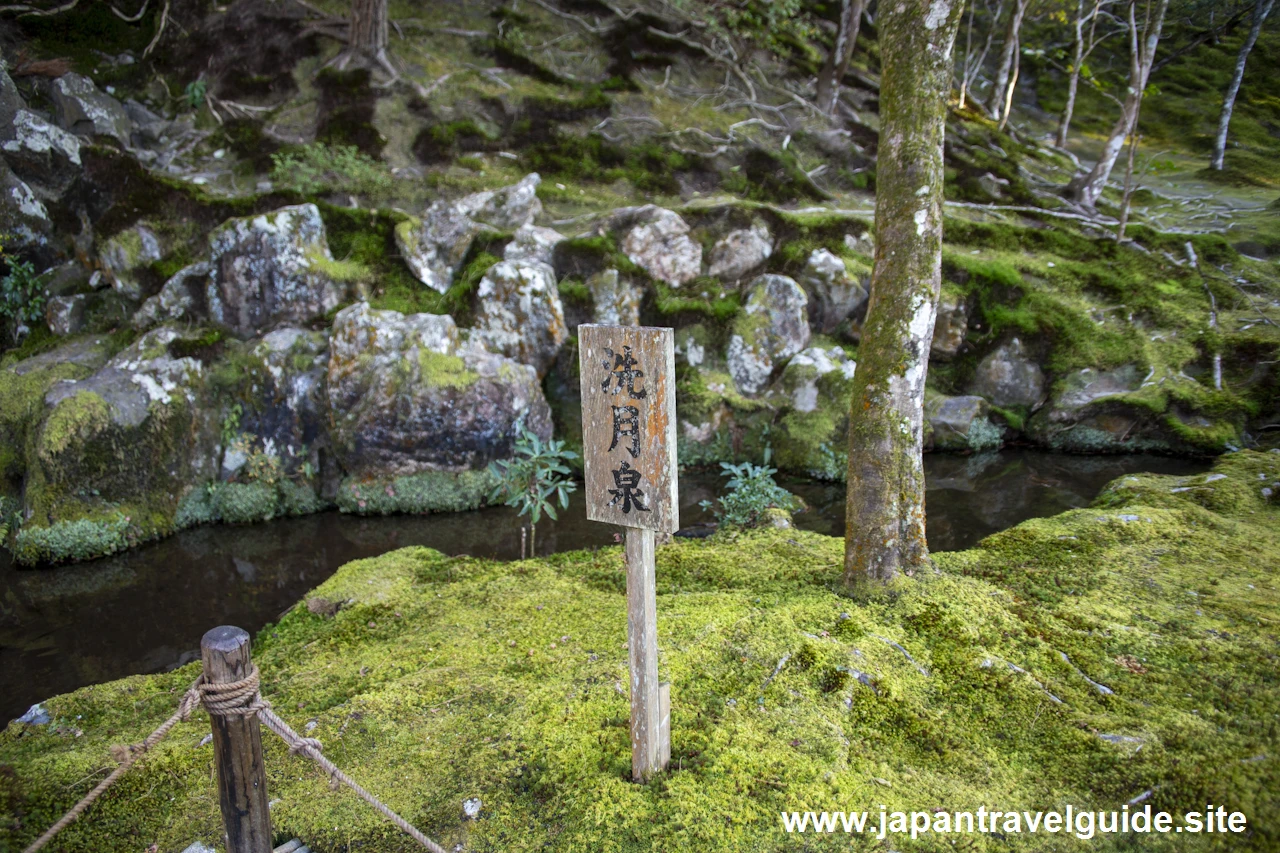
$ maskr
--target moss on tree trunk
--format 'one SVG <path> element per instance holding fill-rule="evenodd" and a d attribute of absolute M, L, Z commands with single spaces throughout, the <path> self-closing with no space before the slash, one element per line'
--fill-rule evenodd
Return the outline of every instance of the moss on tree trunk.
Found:
<path fill-rule="evenodd" d="M 850 586 L 867 579 L 888 581 L 901 572 L 911 574 L 927 561 L 922 458 L 923 404 L 926 370 L 941 284 L 943 148 L 947 102 L 951 79 L 951 54 L 963 4 L 956 0 L 905 0 L 882 8 L 880 19 L 882 64 L 880 145 L 877 170 L 876 251 L 870 299 L 851 399 L 845 577 Z"/>

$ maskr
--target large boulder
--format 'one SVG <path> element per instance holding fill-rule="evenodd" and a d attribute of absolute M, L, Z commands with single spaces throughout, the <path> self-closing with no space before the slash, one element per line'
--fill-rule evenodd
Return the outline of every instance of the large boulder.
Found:
<path fill-rule="evenodd" d="M 806 295 L 793 279 L 780 275 L 767 274 L 758 278 L 751 287 L 742 313 L 735 322 L 727 353 L 729 372 L 737 388 L 745 394 L 757 394 L 767 386 L 776 367 L 806 347 L 810 337 Z"/>
<path fill-rule="evenodd" d="M 949 361 L 957 355 L 965 339 L 968 317 L 967 300 L 963 294 L 944 291 L 940 298 L 929 357 L 943 361 Z"/>
<path fill-rule="evenodd" d="M 555 246 L 566 238 L 554 229 L 527 224 L 516 230 L 512 239 L 505 248 L 503 258 L 512 262 L 532 262 L 553 265 Z"/>
<path fill-rule="evenodd" d="M 596 324 L 638 325 L 642 295 L 640 289 L 619 274 L 618 270 L 611 268 L 594 274 L 587 279 L 586 285 L 592 296 L 593 311 L 592 320 Z"/>
<path fill-rule="evenodd" d="M 677 287 L 700 276 L 702 263 L 702 246 L 689 236 L 690 229 L 687 223 L 674 211 L 649 205 L 636 208 L 625 208 L 614 212 L 606 221 L 603 227 L 621 237 L 619 245 L 628 258 L 655 279 Z"/>
<path fill-rule="evenodd" d="M 924 411 L 926 423 L 926 449 L 945 450 L 969 450 L 976 451 L 992 449 L 1001 444 L 1001 430 L 988 420 L 989 405 L 986 399 L 975 395 L 956 396 L 928 393 L 926 397 Z"/>
<path fill-rule="evenodd" d="M 809 297 L 809 319 L 813 331 L 824 334 L 830 334 L 838 330 L 847 319 L 867 302 L 868 292 L 867 285 L 851 274 L 844 260 L 827 250 L 819 248 L 811 253 L 798 281 Z"/>
<path fill-rule="evenodd" d="M 319 209 L 313 204 L 301 204 L 256 216 L 231 219 L 210 233 L 210 275 L 206 291 L 206 309 L 211 320 L 242 337 L 250 337 L 279 326 L 305 323 L 337 307 L 345 297 L 344 288 L 322 270 L 332 259 Z"/>
<path fill-rule="evenodd" d="M 502 261 L 490 268 L 478 286 L 474 327 L 476 335 L 490 350 L 534 367 L 540 377 L 546 373 L 568 335 L 554 271 L 545 264 Z"/>
<path fill-rule="evenodd" d="M 421 219 L 410 219 L 398 224 L 395 230 L 396 244 L 403 259 L 420 282 L 441 293 L 447 291 L 467 254 L 475 237 L 488 228 L 458 210 L 449 202 L 437 201 L 426 210 Z"/>
<path fill-rule="evenodd" d="M 85 328 L 85 310 L 88 296 L 83 293 L 64 296 L 53 296 L 47 300 L 45 308 L 46 323 L 53 334 L 59 336 L 67 336 L 78 333 Z"/>
<path fill-rule="evenodd" d="M 11 126 L 18 111 L 24 109 L 27 105 L 7 72 L 7 66 L 4 59 L 0 56 L 0 134 L 4 133 L 3 129 Z"/>
<path fill-rule="evenodd" d="M 196 306 L 203 304 L 212 268 L 208 261 L 201 261 L 181 269 L 171 277 L 157 294 L 147 299 L 130 320 L 135 328 L 144 330 L 165 322 L 186 318 L 197 319 Z"/>
<path fill-rule="evenodd" d="M 546 439 L 551 435 L 550 412 L 534 368 L 486 350 L 476 338 L 464 341 L 450 316 L 374 310 L 362 301 L 337 313 L 331 334 L 327 384 L 332 440 L 345 468 L 352 474 L 387 478 L 427 471 L 459 471 L 482 468 L 491 461 L 511 456 L 520 424 Z"/>
<path fill-rule="evenodd" d="M 531 173 L 516 184 L 495 190 L 476 193 L 460 199 L 454 206 L 459 213 L 477 222 L 489 225 L 503 231 L 512 231 L 531 224 L 542 211 L 542 205 L 535 192 L 542 179 L 537 173 Z"/>
<path fill-rule="evenodd" d="M 248 379 L 242 398 L 244 402 L 238 420 L 242 435 L 251 436 L 250 446 L 279 461 L 283 473 L 296 476 L 308 463 L 314 471 L 320 468 L 320 452 L 328 449 L 328 402 L 324 391 L 328 365 L 328 333 L 287 327 L 275 330 L 248 344 L 248 355 L 265 368 Z M 224 449 L 221 477 L 236 476 L 245 459 L 242 448 Z"/>
<path fill-rule="evenodd" d="M 51 261 L 56 254 L 54 228 L 47 209 L 29 185 L 12 172 L 5 161 L 0 160 L 0 234 L 6 235 L 5 247 L 7 251 L 31 253 L 40 258 L 42 264 Z"/>
<path fill-rule="evenodd" d="M 768 227 L 762 222 L 755 222 L 750 228 L 735 230 L 727 234 L 714 244 L 709 254 L 709 265 L 708 274 L 727 282 L 735 282 L 758 270 L 773 253 L 772 239 Z"/>
<path fill-rule="evenodd" d="M 852 380 L 856 371 L 856 362 L 848 357 L 844 350 L 838 347 L 827 349 L 809 347 L 792 357 L 787 364 L 780 379 L 779 384 L 792 409 L 798 412 L 807 413 L 817 410 L 822 397 L 818 381 L 838 371 L 841 379 Z M 843 398 L 839 403 L 843 409 L 844 402 Z"/>
<path fill-rule="evenodd" d="M 137 300 L 142 297 L 142 287 L 138 273 L 151 264 L 161 259 L 165 254 L 159 237 L 153 229 L 144 223 L 138 223 L 112 236 L 98 249 L 98 255 L 103 271 L 116 291 L 127 298 Z"/>
<path fill-rule="evenodd" d="M 170 532 L 180 499 L 191 484 L 212 474 L 216 460 L 216 427 L 208 409 L 200 405 L 203 367 L 195 358 L 173 355 L 172 345 L 184 335 L 170 326 L 146 334 L 85 379 L 56 382 L 44 395 L 45 415 L 27 453 L 28 476 L 24 499 L 28 519 L 15 542 L 15 555 L 23 563 L 85 559 L 122 549 L 134 541 Z"/>
<path fill-rule="evenodd" d="M 46 200 L 51 200 L 61 195 L 81 172 L 80 142 L 75 136 L 48 122 L 30 110 L 20 109 L 15 114 L 10 125 L 0 128 L 0 149 L 13 172 Z"/>
<path fill-rule="evenodd" d="M 88 77 L 74 73 L 68 73 L 52 81 L 49 87 L 49 98 L 53 106 L 55 121 L 63 129 L 76 134 L 89 137 L 106 136 L 114 139 L 123 146 L 130 144 L 131 122 L 123 106 L 112 96 L 98 89 Z"/>
<path fill-rule="evenodd" d="M 1045 392 L 1045 377 L 1039 365 L 1027 355 L 1020 340 L 1015 337 L 986 356 L 979 362 L 968 393 L 983 397 L 993 405 L 1006 408 L 1013 407 L 1035 408 L 1043 401 Z"/>

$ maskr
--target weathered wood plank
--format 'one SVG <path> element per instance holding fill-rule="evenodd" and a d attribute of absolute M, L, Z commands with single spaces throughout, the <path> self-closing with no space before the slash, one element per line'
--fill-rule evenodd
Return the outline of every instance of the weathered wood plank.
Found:
<path fill-rule="evenodd" d="M 596 521 L 669 533 L 678 530 L 674 341 L 672 328 L 579 325 L 579 339 L 585 481 L 588 519 Z"/>
<path fill-rule="evenodd" d="M 660 762 L 661 720 L 656 632 L 655 542 L 653 530 L 630 528 L 625 531 L 625 549 L 627 580 L 628 634 L 631 706 L 630 729 L 632 748 L 633 780 L 641 782 L 646 781 L 663 766 Z"/>
<path fill-rule="evenodd" d="M 273 847 L 263 755 L 257 716 L 211 716 L 211 722 L 220 804 L 227 838 L 226 853 L 271 853 Z M 250 668 L 250 635 L 238 627 L 222 626 L 209 630 L 202 639 L 201 650 L 205 677 L 212 683 L 227 683 L 242 680 Z"/>

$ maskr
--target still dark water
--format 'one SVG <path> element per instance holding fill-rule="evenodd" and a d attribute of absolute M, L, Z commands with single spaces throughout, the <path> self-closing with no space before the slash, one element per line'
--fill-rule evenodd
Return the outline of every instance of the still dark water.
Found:
<path fill-rule="evenodd" d="M 520 556 L 520 524 L 512 509 L 496 508 L 452 515 L 363 518 L 332 512 L 244 527 L 207 527 L 188 531 L 118 556 L 79 565 L 36 571 L 17 571 L 0 555 L 0 723 L 23 713 L 34 702 L 92 683 L 174 668 L 197 658 L 200 636 L 211 627 L 229 623 L 253 632 L 277 617 L 346 562 L 411 545 L 427 545 L 449 554 L 511 559 Z M 1207 462 L 1149 456 L 1082 457 L 1019 451 L 970 456 L 926 455 L 929 546 L 936 551 L 961 549 L 1031 517 L 1045 516 L 1088 504 L 1108 481 L 1132 472 L 1184 474 L 1207 470 Z M 586 521 L 581 492 L 559 522 L 538 525 L 538 553 L 612 545 L 614 527 Z M 811 508 L 795 518 L 799 527 L 834 535 L 844 533 L 844 485 L 784 480 Z M 717 494 L 723 480 L 712 473 L 681 477 L 681 520 L 685 527 L 709 520 L 696 504 Z"/>

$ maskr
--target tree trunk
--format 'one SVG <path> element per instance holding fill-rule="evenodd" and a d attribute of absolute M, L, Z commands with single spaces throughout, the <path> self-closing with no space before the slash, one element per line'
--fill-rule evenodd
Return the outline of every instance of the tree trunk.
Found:
<path fill-rule="evenodd" d="M 877 167 L 876 250 L 870 297 L 851 398 L 844 581 L 852 587 L 869 581 L 891 581 L 901 573 L 909 575 L 928 564 L 924 511 L 925 483 L 922 464 L 923 400 L 928 357 L 940 291 L 946 102 L 951 80 L 951 56 L 963 5 L 962 0 L 900 0 L 880 6 L 881 86 L 881 125 Z"/>
<path fill-rule="evenodd" d="M 1065 148 L 1075 105 L 1084 53 L 1084 0 L 1077 0 L 1077 8 L 1074 23 L 1073 50 L 1066 101 L 1060 118 L 1056 141 L 1057 147 Z M 1095 0 L 1095 6 L 1090 29 L 1090 42 L 1095 29 L 1101 0 Z"/>
<path fill-rule="evenodd" d="M 1003 132 L 1008 122 L 1012 107 L 1013 100 L 1020 71 L 1020 37 L 1016 40 L 1012 74 L 1008 84 L 1002 112 L 999 118 L 998 130 Z"/>
<path fill-rule="evenodd" d="M 389 39 L 388 26 L 387 0 L 352 0 L 349 47 L 379 61 L 385 59 Z"/>
<path fill-rule="evenodd" d="M 1127 95 L 1122 107 L 1121 116 L 1113 128 L 1096 164 L 1088 173 L 1073 180 L 1068 186 L 1067 194 L 1075 197 L 1085 206 L 1093 208 L 1100 198 L 1127 136 L 1136 129 L 1135 123 L 1141 98 L 1148 81 L 1169 0 L 1159 0 L 1155 15 L 1147 17 L 1144 38 L 1140 39 L 1135 14 L 1136 0 L 1131 0 L 1129 7 L 1130 51 L 1130 78 Z"/>
<path fill-rule="evenodd" d="M 1002 111 L 1007 97 L 1006 92 L 1010 84 L 1010 78 L 1017 49 L 1020 29 L 1029 0 L 1015 0 L 1013 5 L 995 81 L 988 105 L 988 110 L 997 121 L 1003 116 Z"/>
<path fill-rule="evenodd" d="M 1250 31 L 1238 54 L 1232 79 L 1225 96 L 1210 167 L 1217 170 L 1223 170 L 1226 143 L 1230 121 L 1245 69 L 1248 57 L 1259 36 L 1262 26 L 1272 9 L 1275 0 L 1257 0 L 1255 7 Z"/>
<path fill-rule="evenodd" d="M 834 114 L 842 80 L 848 68 L 856 43 L 859 31 L 865 0 L 842 0 L 840 17 L 836 39 L 827 61 L 818 77 L 816 105 L 828 115 Z"/>

